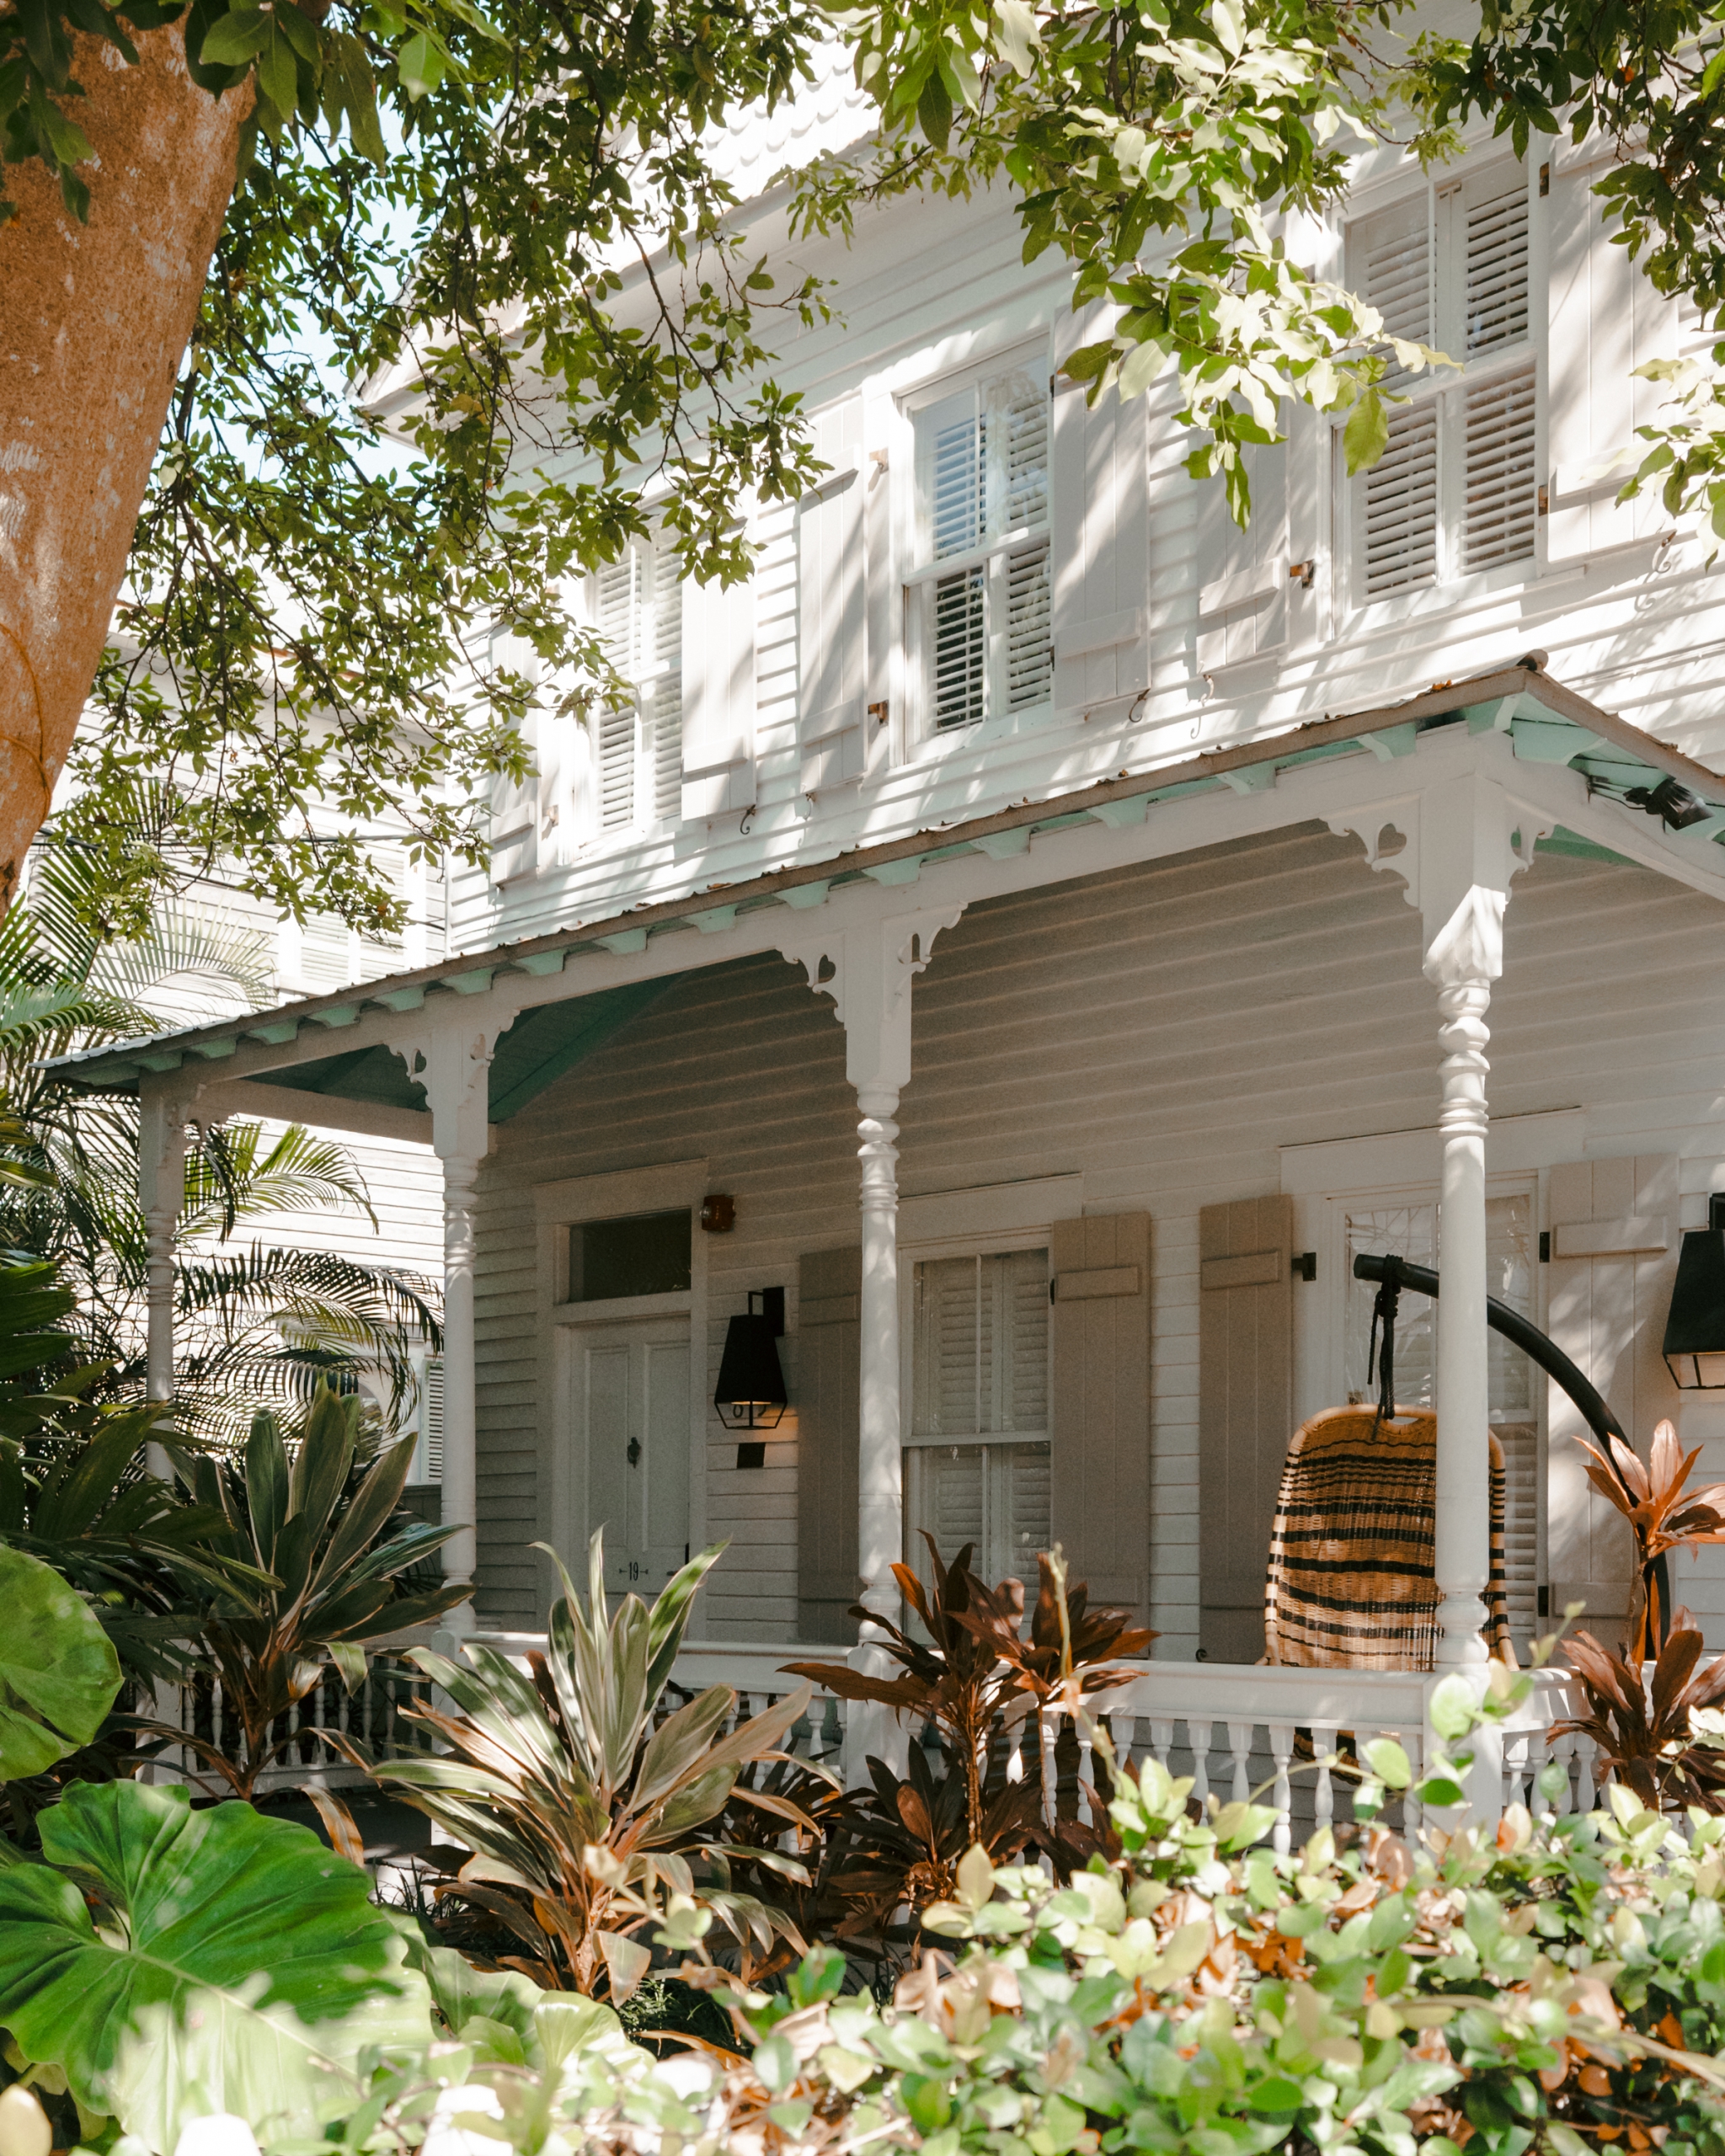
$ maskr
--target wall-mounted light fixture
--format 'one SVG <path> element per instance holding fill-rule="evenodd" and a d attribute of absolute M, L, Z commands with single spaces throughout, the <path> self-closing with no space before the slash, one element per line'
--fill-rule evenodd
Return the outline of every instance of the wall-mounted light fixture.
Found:
<path fill-rule="evenodd" d="M 1708 1227 L 1683 1234 L 1676 1277 L 1664 1342 L 1664 1354 L 1674 1380 L 1683 1390 L 1725 1390 L 1725 1193 L 1710 1197 Z"/>
<path fill-rule="evenodd" d="M 714 1406 L 725 1428 L 749 1431 L 776 1428 L 786 1411 L 788 1396 L 776 1343 L 784 1331 L 784 1289 L 778 1287 L 749 1292 L 749 1312 L 730 1319 L 714 1397 Z"/>

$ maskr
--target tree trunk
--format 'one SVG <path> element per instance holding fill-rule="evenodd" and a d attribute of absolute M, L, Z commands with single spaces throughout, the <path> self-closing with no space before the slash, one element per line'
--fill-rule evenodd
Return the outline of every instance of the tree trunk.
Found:
<path fill-rule="evenodd" d="M 77 37 L 73 72 L 88 93 L 74 113 L 98 154 L 83 173 L 93 193 L 88 225 L 81 227 L 64 211 L 56 180 L 35 161 L 12 166 L 7 179 L 20 213 L 0 229 L 0 913 L 11 903 L 28 847 L 45 814 L 103 650 L 156 447 L 234 181 L 238 130 L 253 98 L 249 86 L 216 99 L 190 81 L 179 24 L 136 39 L 141 64 L 130 67 L 101 40 Z"/>

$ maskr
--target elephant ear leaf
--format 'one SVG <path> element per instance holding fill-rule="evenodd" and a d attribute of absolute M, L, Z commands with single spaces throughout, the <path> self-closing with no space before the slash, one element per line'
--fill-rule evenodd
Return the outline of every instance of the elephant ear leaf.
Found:
<path fill-rule="evenodd" d="M 0 1545 L 0 1780 L 20 1779 L 42 1771 L 92 1739 L 113 1704 L 120 1682 L 120 1669 L 114 1646 L 83 1598 L 51 1566 L 21 1551 Z"/>
<path fill-rule="evenodd" d="M 307 1829 L 230 1802 L 195 1813 L 184 1790 L 125 1782 L 75 1785 L 42 1818 L 43 1861 L 0 1868 L 0 2020 L 29 2059 L 61 2068 L 80 2105 L 109 2115 L 152 2149 L 173 2150 L 188 2119 L 215 2111 L 243 2117 L 263 2142 L 317 2140 L 334 2071 L 350 2070 L 366 2046 L 425 2047 L 432 2036 L 425 1981 L 407 1966 L 400 1929 L 370 1902 L 366 1873 L 323 1846 Z M 114 1913 L 96 1930 L 83 1896 L 92 1888 Z"/>

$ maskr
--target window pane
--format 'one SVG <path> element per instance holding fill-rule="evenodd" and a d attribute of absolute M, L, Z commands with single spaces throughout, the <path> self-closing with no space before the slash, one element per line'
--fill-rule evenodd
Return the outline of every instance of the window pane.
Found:
<path fill-rule="evenodd" d="M 1535 370 L 1532 363 L 1468 392 L 1465 404 L 1466 493 L 1461 551 L 1463 571 L 1471 573 L 1531 557 L 1535 549 L 1537 505 L 1535 450 L 1536 402 Z"/>
<path fill-rule="evenodd" d="M 1470 358 L 1525 339 L 1528 334 L 1529 203 L 1526 179 L 1518 168 L 1494 199 L 1468 204 L 1466 227 L 1466 353 Z"/>
<path fill-rule="evenodd" d="M 1049 1547 L 1051 1462 L 1049 1444 L 1044 1442 L 912 1447 L 905 1457 L 905 1561 L 926 1579 L 929 1571 L 925 1532 L 932 1538 L 944 1563 L 950 1565 L 968 1544 L 972 1569 L 991 1586 L 1015 1577 L 1025 1584 L 1028 1601 L 1033 1602 L 1038 1575 L 1037 1556 Z"/>
<path fill-rule="evenodd" d="M 570 1229 L 570 1301 L 593 1301 L 646 1294 L 686 1292 L 691 1287 L 692 1241 L 690 1213 L 685 1209 L 582 1223 Z"/>
<path fill-rule="evenodd" d="M 984 717 L 986 664 L 985 577 L 980 568 L 936 581 L 932 598 L 933 632 L 932 639 L 934 724 L 938 730 L 978 722 Z"/>
<path fill-rule="evenodd" d="M 1370 597 L 1430 584 L 1436 576 L 1438 512 L 1438 419 L 1435 402 L 1391 413 L 1384 455 L 1365 473 L 1361 565 L 1365 595 Z"/>
<path fill-rule="evenodd" d="M 1394 1255 L 1429 1267 L 1436 1265 L 1436 1206 L 1431 1203 L 1348 1210 L 1346 1219 L 1345 1246 L 1348 1289 L 1345 1374 L 1347 1397 L 1351 1404 L 1375 1400 L 1376 1379 L 1368 1377 L 1372 1310 L 1377 1291 L 1375 1284 L 1354 1278 L 1353 1264 L 1356 1254 Z M 1435 1336 L 1432 1302 L 1423 1295 L 1404 1291 L 1399 1306 L 1394 1356 L 1397 1405 L 1429 1408 L 1434 1400 Z"/>
<path fill-rule="evenodd" d="M 1045 1432 L 1048 1426 L 1048 1260 L 1045 1248 L 917 1262 L 913 1285 L 913 1436 L 980 1437 Z"/>

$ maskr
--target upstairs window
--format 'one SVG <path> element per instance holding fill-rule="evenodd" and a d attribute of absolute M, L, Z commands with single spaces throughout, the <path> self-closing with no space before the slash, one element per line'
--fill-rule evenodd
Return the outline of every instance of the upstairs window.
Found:
<path fill-rule="evenodd" d="M 1025 367 L 988 376 L 923 408 L 915 415 L 916 487 L 916 566 L 908 584 L 908 624 L 918 659 L 930 731 L 944 732 L 1033 707 L 1049 701 L 1052 689 L 1049 461 L 1050 403 L 1046 378 Z"/>
<path fill-rule="evenodd" d="M 595 578 L 595 622 L 607 659 L 629 686 L 628 700 L 601 711 L 594 722 L 595 822 L 600 836 L 619 834 L 680 817 L 682 771 L 682 596 L 674 558 L 648 543 L 633 540 L 620 560 L 600 568 Z"/>
<path fill-rule="evenodd" d="M 1049 1547 L 1051 1499 L 1049 1385 L 1049 1321 L 1048 1252 L 1040 1248 L 919 1262 L 913 1277 L 911 1428 L 905 1448 L 907 1556 L 915 1570 L 926 1571 L 927 1551 L 918 1530 L 931 1534 L 948 1564 L 965 1543 L 973 1545 L 972 1568 L 991 1585 L 1015 1576 L 1035 1593 L 1038 1553 Z"/>
<path fill-rule="evenodd" d="M 1503 163 L 1358 221 L 1348 229 L 1348 275 L 1354 290 L 1380 311 L 1392 334 L 1434 346 L 1461 365 L 1414 375 L 1393 371 L 1385 386 L 1411 400 L 1391 408 L 1388 446 L 1377 464 L 1352 481 L 1354 597 L 1369 601 L 1533 559 L 1537 526 L 1538 368 L 1531 334 L 1529 191 L 1524 167 Z"/>

